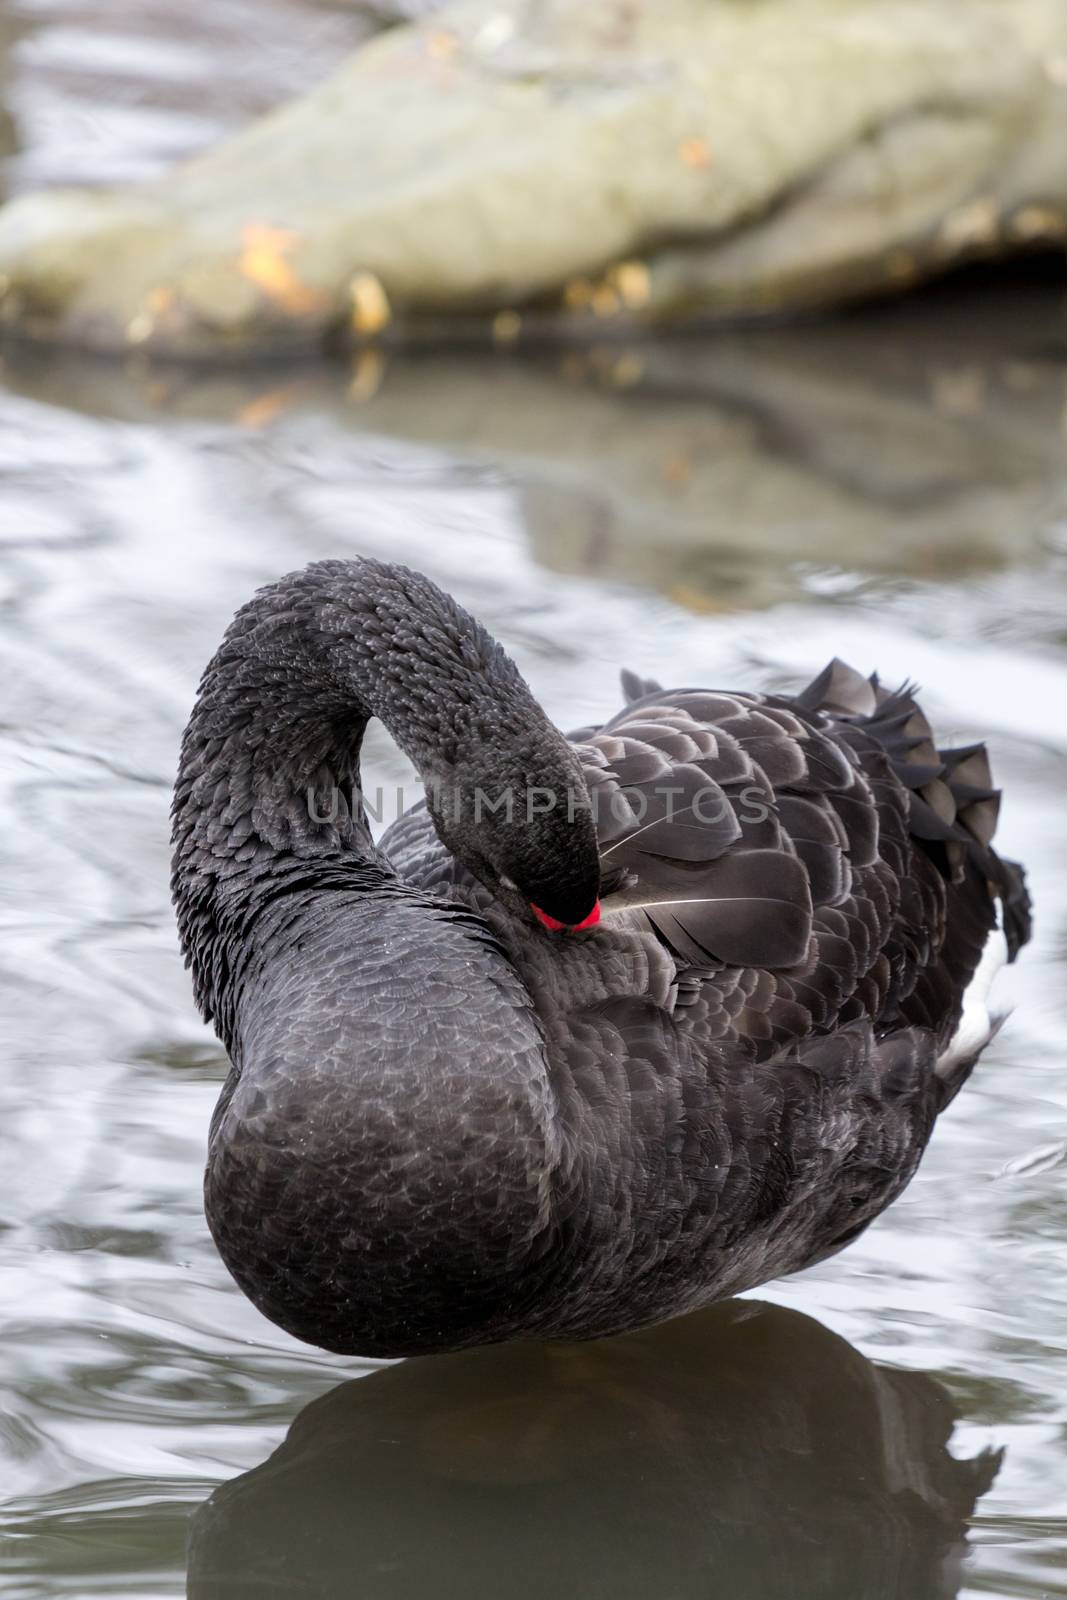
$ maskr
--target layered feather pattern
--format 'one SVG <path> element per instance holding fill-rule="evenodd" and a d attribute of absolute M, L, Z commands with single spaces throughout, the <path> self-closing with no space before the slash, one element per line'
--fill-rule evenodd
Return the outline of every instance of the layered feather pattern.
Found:
<path fill-rule="evenodd" d="M 999 859 L 991 847 L 999 803 L 983 745 L 938 751 L 930 727 L 908 686 L 892 692 L 836 659 L 797 696 L 668 690 L 625 673 L 626 707 L 604 725 L 575 732 L 601 838 L 606 908 L 638 910 L 681 966 L 701 970 L 703 986 L 735 989 L 737 970 L 751 970 L 750 994 L 736 1025 L 762 1051 L 862 1018 L 882 1029 L 919 1022 L 945 1041 L 958 1020 L 962 997 L 1002 903 L 1004 929 L 1012 957 L 1029 935 L 1029 904 L 1020 869 Z"/>

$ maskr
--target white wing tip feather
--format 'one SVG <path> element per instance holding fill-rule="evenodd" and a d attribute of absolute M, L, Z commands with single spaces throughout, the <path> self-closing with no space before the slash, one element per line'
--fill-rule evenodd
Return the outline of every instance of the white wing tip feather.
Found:
<path fill-rule="evenodd" d="M 936 1069 L 939 1075 L 948 1075 L 961 1063 L 975 1058 L 997 1032 L 1004 1018 L 992 1015 L 989 1006 L 990 991 L 998 973 L 1008 960 L 1007 943 L 1004 933 L 998 924 L 990 933 L 977 968 L 964 996 L 962 1013 L 958 1027 L 949 1044 L 938 1060 Z"/>

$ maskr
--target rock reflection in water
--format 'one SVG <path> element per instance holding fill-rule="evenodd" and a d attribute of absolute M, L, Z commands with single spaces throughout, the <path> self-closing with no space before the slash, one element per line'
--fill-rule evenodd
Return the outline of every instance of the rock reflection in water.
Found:
<path fill-rule="evenodd" d="M 957 1594 L 967 1519 L 997 1472 L 997 1455 L 957 1461 L 946 1449 L 954 1418 L 945 1392 L 923 1375 L 880 1368 L 812 1319 L 782 1308 L 741 1300 L 647 1333 L 586 1345 L 508 1347 L 405 1362 L 343 1385 L 307 1407 L 269 1461 L 218 1489 L 193 1518 L 188 1600 L 268 1600 L 272 1596 L 389 1600 L 427 1595 L 526 1600 L 547 1595 L 672 1600 L 715 1594 L 738 1600 L 817 1596 L 822 1600 L 920 1600 Z"/>
<path fill-rule="evenodd" d="M 351 363 L 254 372 L 132 363 L 125 368 L 74 356 L 60 365 L 32 350 L 11 348 L 7 383 L 48 402 L 141 421 L 160 417 L 225 420 L 256 431 L 286 420 L 306 432 L 310 470 L 320 447 L 308 418 L 327 414 L 353 436 L 353 460 L 317 464 L 333 482 L 389 440 L 442 452 L 451 472 L 458 462 L 502 472 L 513 485 L 534 558 L 551 570 L 638 583 L 698 611 L 755 609 L 800 597 L 815 573 L 815 591 L 832 593 L 835 571 L 880 579 L 943 580 L 1039 560 L 1041 534 L 1067 520 L 1067 460 L 1063 452 L 1064 303 L 1058 287 L 1023 281 L 992 295 L 982 282 L 941 290 L 857 318 L 694 340 L 535 351 L 521 357 L 445 347 L 430 354 L 366 349 Z"/>

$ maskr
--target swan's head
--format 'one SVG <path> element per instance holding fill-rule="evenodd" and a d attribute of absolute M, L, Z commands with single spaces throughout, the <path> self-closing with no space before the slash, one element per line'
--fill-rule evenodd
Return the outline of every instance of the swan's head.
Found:
<path fill-rule="evenodd" d="M 578 931 L 594 926 L 599 919 L 600 860 L 596 832 L 584 777 L 572 748 L 552 729 L 552 736 L 527 751 L 518 761 L 513 750 L 505 761 L 483 753 L 476 780 L 468 768 L 427 785 L 428 805 L 441 841 L 512 912 L 554 931 Z"/>

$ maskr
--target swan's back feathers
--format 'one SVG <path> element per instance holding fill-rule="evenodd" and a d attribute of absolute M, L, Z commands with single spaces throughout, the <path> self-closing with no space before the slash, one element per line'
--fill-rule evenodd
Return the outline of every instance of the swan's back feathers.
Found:
<path fill-rule="evenodd" d="M 909 1027 L 927 1031 L 934 1055 L 947 1050 L 959 1023 L 964 997 L 999 915 L 1010 958 L 1029 937 L 1029 901 L 1021 868 L 999 858 L 990 844 L 999 803 L 982 745 L 940 751 L 909 686 L 893 692 L 836 660 L 796 696 L 665 688 L 625 673 L 626 706 L 606 724 L 573 732 L 594 811 L 601 848 L 604 926 L 652 932 L 676 971 L 674 994 L 696 1034 L 765 1058 L 802 1047 L 805 1040 L 854 1023 L 870 1025 L 878 1036 Z M 425 808 L 417 808 L 392 827 L 382 843 L 402 876 L 419 887 L 491 903 L 436 838 Z M 515 927 L 514 959 L 538 967 L 541 935 L 526 942 Z"/>
<path fill-rule="evenodd" d="M 679 963 L 700 970 L 705 984 L 723 986 L 728 970 L 752 968 L 770 974 L 761 1010 L 747 1004 L 738 1020 L 763 1054 L 828 1028 L 866 1019 L 880 1029 L 919 1024 L 944 1044 L 956 1026 L 965 990 L 996 920 L 996 895 L 1011 956 L 1029 935 L 1029 904 L 1020 869 L 999 859 L 990 846 L 999 803 L 982 745 L 940 752 L 910 687 L 891 692 L 836 660 L 796 697 L 662 689 L 627 676 L 627 707 L 602 727 L 576 733 L 601 839 L 606 910 L 637 910 Z"/>

